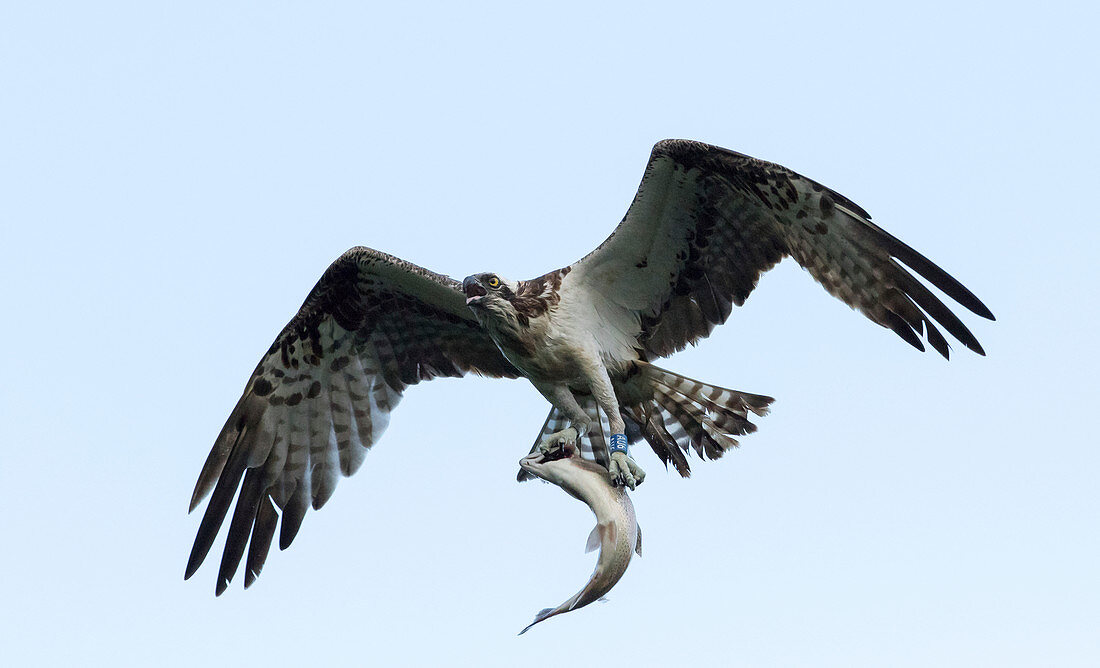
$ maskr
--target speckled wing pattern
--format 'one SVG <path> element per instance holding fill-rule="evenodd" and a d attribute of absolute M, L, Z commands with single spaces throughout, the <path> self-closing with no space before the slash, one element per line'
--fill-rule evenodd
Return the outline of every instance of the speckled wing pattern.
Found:
<path fill-rule="evenodd" d="M 704 337 L 728 318 L 734 304 L 741 306 L 756 285 L 760 276 L 786 256 L 792 257 L 830 293 L 922 351 L 923 339 L 946 358 L 950 348 L 934 321 L 972 351 L 985 354 L 975 337 L 951 310 L 910 272 L 915 272 L 951 298 L 982 317 L 993 319 L 992 313 L 970 291 L 928 259 L 871 222 L 869 214 L 847 198 L 784 167 L 721 148 L 685 140 L 666 140 L 655 145 L 638 192 L 622 223 L 600 247 L 575 264 L 563 282 L 563 289 L 584 297 L 601 316 L 614 322 L 650 358 L 667 356 Z"/>
<path fill-rule="evenodd" d="M 216 587 L 219 595 L 232 579 L 248 545 L 245 586 L 250 585 L 262 569 L 281 515 L 279 544 L 282 550 L 291 543 L 309 506 L 319 509 L 332 494 L 340 475 L 349 476 L 359 468 L 368 450 L 380 438 L 406 387 L 438 376 L 458 377 L 470 371 L 486 376 L 516 378 L 520 374 L 503 356 L 469 311 L 457 281 L 368 248 L 354 248 L 332 263 L 256 368 L 213 447 L 199 477 L 190 505 L 192 511 L 212 491 L 187 567 L 186 577 L 190 577 L 205 559 L 239 487 L 240 494 L 231 520 Z"/>

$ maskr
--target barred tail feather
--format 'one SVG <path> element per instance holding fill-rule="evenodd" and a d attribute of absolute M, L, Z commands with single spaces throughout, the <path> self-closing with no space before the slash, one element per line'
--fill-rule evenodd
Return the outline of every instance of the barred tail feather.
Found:
<path fill-rule="evenodd" d="M 701 459 L 716 459 L 739 444 L 735 437 L 756 432 L 756 426 L 748 420 L 750 414 L 765 416 L 773 399 L 767 396 L 747 393 L 703 383 L 637 360 L 632 370 L 616 389 L 629 443 L 633 444 L 644 439 L 667 467 L 671 464 L 682 477 L 691 477 L 687 454 L 693 449 Z M 578 442 L 580 456 L 607 466 L 609 457 L 606 444 L 610 426 L 592 395 L 575 397 L 590 419 L 590 427 Z M 530 452 L 535 451 L 544 439 L 568 426 L 568 419 L 553 406 Z M 534 479 L 532 475 L 521 469 L 517 475 L 519 481 Z"/>
<path fill-rule="evenodd" d="M 670 461 L 682 477 L 690 477 L 690 466 L 687 461 L 685 454 L 665 426 L 660 414 L 649 410 L 649 405 L 631 407 L 623 416 L 625 420 L 634 422 L 638 424 L 642 435 L 667 468 Z"/>
<path fill-rule="evenodd" d="M 733 437 L 754 432 L 757 427 L 749 421 L 749 412 L 761 416 L 766 415 L 773 398 L 766 396 L 741 392 L 703 383 L 645 363 L 638 363 L 642 378 L 652 387 L 652 400 L 641 404 L 631 417 L 643 425 L 643 436 L 666 465 L 671 461 L 682 477 L 690 476 L 690 467 L 684 454 L 693 448 L 701 459 L 716 459 L 740 443 Z M 644 422 L 637 419 L 637 414 L 644 418 Z"/>

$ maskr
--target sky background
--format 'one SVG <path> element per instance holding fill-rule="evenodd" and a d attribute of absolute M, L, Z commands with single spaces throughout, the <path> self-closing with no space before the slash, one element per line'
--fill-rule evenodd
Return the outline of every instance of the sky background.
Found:
<path fill-rule="evenodd" d="M 3 298 L 0 464 L 0 663 L 7 665 L 558 665 L 617 661 L 631 665 L 848 666 L 1100 666 L 1100 448 L 1097 437 L 1097 117 L 1097 10 L 1082 2 L 1010 3 L 651 4 L 527 6 L 337 3 L 61 3 L 3 2 L 0 18 L 0 281 Z M 648 448 L 635 451 L 649 478 L 633 496 L 646 548 L 604 603 L 553 619 L 516 638 L 538 609 L 559 604 L 585 584 L 595 560 L 582 549 L 593 520 L 584 506 L 547 484 L 515 484 L 516 462 L 534 440 L 548 405 L 526 381 L 442 380 L 410 388 L 380 444 L 321 512 L 310 512 L 293 547 L 272 554 L 257 584 L 214 598 L 216 555 L 187 583 L 181 577 L 201 513 L 185 513 L 197 472 L 255 364 L 329 263 L 352 245 L 368 245 L 457 278 L 483 270 L 526 279 L 577 260 L 609 234 L 630 203 L 653 143 L 668 136 L 699 139 L 780 163 L 838 190 L 971 288 L 999 318 L 992 324 L 958 309 L 989 353 L 984 359 L 957 345 L 951 362 L 915 350 L 830 297 L 791 261 L 784 262 L 710 339 L 662 364 L 690 377 L 778 398 L 771 416 L 720 462 L 696 462 L 690 481 L 668 474 Z"/>

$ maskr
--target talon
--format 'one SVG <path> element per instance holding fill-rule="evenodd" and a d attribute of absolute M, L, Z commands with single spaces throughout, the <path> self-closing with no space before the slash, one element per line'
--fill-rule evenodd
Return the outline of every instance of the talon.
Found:
<path fill-rule="evenodd" d="M 576 441 L 578 437 L 578 432 L 574 427 L 569 427 L 564 430 L 550 435 L 539 444 L 538 449 L 544 455 L 550 457 L 555 457 L 566 452 Z"/>
<path fill-rule="evenodd" d="M 612 484 L 616 486 L 626 486 L 633 491 L 644 480 L 645 474 L 643 470 L 627 454 L 620 452 L 614 452 L 608 467 L 609 472 L 612 478 Z"/>

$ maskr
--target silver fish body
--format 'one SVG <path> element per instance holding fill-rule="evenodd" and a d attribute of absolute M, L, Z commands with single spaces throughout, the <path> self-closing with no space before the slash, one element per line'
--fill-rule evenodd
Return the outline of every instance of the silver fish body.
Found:
<path fill-rule="evenodd" d="M 519 461 L 524 470 L 559 487 L 588 506 L 596 516 L 597 523 L 589 537 L 586 551 L 600 550 L 596 566 L 587 584 L 576 594 L 555 608 L 542 609 L 536 616 L 535 620 L 519 633 L 524 633 L 532 626 L 550 617 L 582 607 L 600 599 L 621 579 L 627 568 L 634 552 L 641 554 L 641 533 L 637 523 L 633 505 L 624 487 L 613 487 L 607 469 L 570 451 L 564 458 L 550 459 L 538 452 Z"/>

